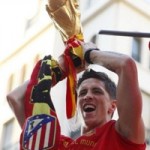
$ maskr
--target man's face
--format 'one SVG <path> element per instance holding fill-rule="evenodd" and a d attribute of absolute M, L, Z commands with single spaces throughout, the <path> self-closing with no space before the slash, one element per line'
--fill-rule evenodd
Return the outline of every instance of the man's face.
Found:
<path fill-rule="evenodd" d="M 78 95 L 78 104 L 85 124 L 88 128 L 93 128 L 97 126 L 102 125 L 111 119 L 110 115 L 111 116 L 114 106 L 114 104 L 112 100 L 110 100 L 110 97 L 108 93 L 105 89 L 105 86 L 103 82 L 97 79 L 93 78 L 90 78 L 83 81 L 80 86 L 77 93 Z"/>

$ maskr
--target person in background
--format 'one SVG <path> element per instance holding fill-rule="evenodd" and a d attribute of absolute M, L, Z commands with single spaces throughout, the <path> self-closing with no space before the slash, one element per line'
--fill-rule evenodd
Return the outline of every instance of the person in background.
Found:
<path fill-rule="evenodd" d="M 118 80 L 117 87 L 115 84 L 105 73 L 101 72 L 97 72 L 91 69 L 86 70 L 82 75 L 77 84 L 77 104 L 78 110 L 81 115 L 82 121 L 82 131 L 81 136 L 74 140 L 69 137 L 60 134 L 60 129 L 57 137 L 56 144 L 52 147 L 46 149 L 71 150 L 89 150 L 87 149 L 96 150 L 146 150 L 145 137 L 145 130 L 143 121 L 142 116 L 142 99 L 141 92 L 139 87 L 138 78 L 137 68 L 135 63 L 133 59 L 126 55 L 118 53 L 98 50 L 98 48 L 92 43 L 81 43 L 82 47 L 84 51 L 84 58 L 87 65 L 92 64 L 96 64 L 102 66 L 118 75 Z M 19 123 L 22 127 L 25 121 L 24 108 L 24 99 L 25 93 L 27 86 L 27 81 L 25 84 L 19 87 L 8 94 L 7 97 L 8 102 L 15 113 Z M 112 120 L 112 117 L 116 108 L 118 112 L 118 120 Z M 64 65 L 63 60 L 63 56 L 60 62 L 58 62 L 64 72 L 66 66 Z M 60 128 L 58 124 L 52 129 Z"/>

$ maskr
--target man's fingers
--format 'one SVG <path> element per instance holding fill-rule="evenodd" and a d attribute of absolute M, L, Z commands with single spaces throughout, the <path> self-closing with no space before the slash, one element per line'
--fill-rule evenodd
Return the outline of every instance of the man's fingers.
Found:
<path fill-rule="evenodd" d="M 88 43 L 81 43 L 81 44 L 85 51 L 91 49 L 97 49 L 97 47 L 94 43 L 90 42 Z"/>

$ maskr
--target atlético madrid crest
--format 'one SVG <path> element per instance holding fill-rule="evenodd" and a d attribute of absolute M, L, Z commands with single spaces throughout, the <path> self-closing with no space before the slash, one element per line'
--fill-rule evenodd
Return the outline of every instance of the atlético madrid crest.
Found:
<path fill-rule="evenodd" d="M 50 116 L 45 114 L 39 114 L 41 115 L 36 115 L 28 118 L 26 122 L 23 135 L 22 144 L 23 148 L 27 150 L 39 150 L 52 149 L 54 147 L 56 138 L 56 127 L 57 121 L 55 117 L 54 116 Z"/>

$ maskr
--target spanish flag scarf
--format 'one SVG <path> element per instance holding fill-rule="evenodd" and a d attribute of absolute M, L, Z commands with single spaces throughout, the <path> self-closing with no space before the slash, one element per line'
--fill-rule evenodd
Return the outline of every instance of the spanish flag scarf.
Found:
<path fill-rule="evenodd" d="M 70 38 L 66 43 L 67 46 L 64 53 L 64 57 L 66 65 L 68 68 L 66 73 L 67 79 L 66 88 L 67 86 L 66 97 L 66 108 L 67 118 L 69 119 L 73 117 L 74 117 L 76 110 L 76 98 L 77 100 L 76 93 L 76 84 L 77 77 L 76 68 L 80 67 L 80 68 L 84 67 L 83 48 L 82 50 L 81 41 L 83 41 L 83 37 L 82 34 L 78 34 L 80 35 L 76 35 Z"/>

